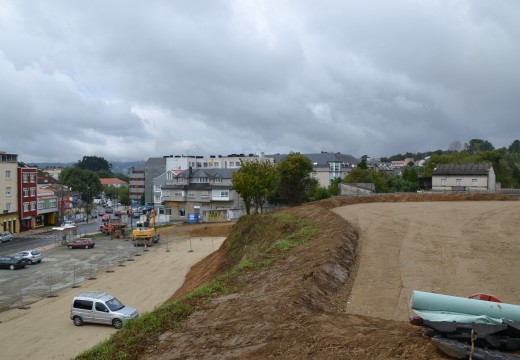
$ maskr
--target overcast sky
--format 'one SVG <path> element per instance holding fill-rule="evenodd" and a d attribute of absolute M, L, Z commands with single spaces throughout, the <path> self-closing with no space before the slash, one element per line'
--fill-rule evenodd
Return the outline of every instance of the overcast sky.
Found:
<path fill-rule="evenodd" d="M 490 141 L 496 148 L 507 146 L 520 137 L 520 0 L 293 0 L 242 1 L 102 0 L 77 1 L 63 0 L 0 0 L 0 114 L 2 129 L 0 151 L 18 154 L 20 162 L 76 162 L 86 155 L 100 156 L 110 161 L 140 160 L 167 155 L 224 155 L 236 153 L 340 152 L 358 157 L 365 155 L 373 157 L 441 149 L 446 150 L 453 141 L 465 143 L 474 138 Z"/>

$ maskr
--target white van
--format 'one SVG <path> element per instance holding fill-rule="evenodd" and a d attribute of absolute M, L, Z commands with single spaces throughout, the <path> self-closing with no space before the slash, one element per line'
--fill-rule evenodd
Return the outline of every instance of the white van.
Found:
<path fill-rule="evenodd" d="M 74 297 L 71 306 L 70 318 L 76 326 L 80 326 L 84 323 L 95 323 L 112 325 L 114 328 L 119 329 L 122 327 L 125 320 L 136 318 L 139 314 L 135 308 L 123 305 L 118 299 L 111 295 L 101 292 L 88 291 L 80 293 Z"/>

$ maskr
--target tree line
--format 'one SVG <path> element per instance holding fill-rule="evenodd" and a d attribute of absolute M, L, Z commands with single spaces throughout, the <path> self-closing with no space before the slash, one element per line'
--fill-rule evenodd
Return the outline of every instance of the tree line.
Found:
<path fill-rule="evenodd" d="M 520 188 L 520 140 L 515 140 L 510 146 L 497 149 L 487 140 L 477 139 L 472 139 L 467 143 L 463 144 L 459 141 L 452 142 L 447 151 L 439 150 L 427 152 L 398 154 L 380 159 L 382 163 L 407 159 L 426 160 L 420 167 L 413 161 L 397 172 L 387 172 L 371 169 L 368 165 L 368 156 L 364 155 L 356 167 L 351 169 L 345 177 L 332 180 L 330 185 L 326 187 L 320 186 L 318 180 L 312 177 L 313 167 L 311 161 L 298 153 L 290 153 L 280 164 L 274 164 L 267 162 L 261 163 L 256 160 L 242 162 L 240 170 L 234 174 L 232 179 L 234 188 L 244 201 L 244 205 L 249 215 L 253 205 L 255 212 L 261 211 L 264 203 L 295 205 L 310 201 L 318 200 L 339 195 L 339 183 L 373 183 L 377 193 L 407 192 L 415 192 L 420 189 L 421 178 L 431 177 L 434 169 L 441 164 L 491 163 L 496 176 L 496 181 L 500 183 L 502 188 Z"/>

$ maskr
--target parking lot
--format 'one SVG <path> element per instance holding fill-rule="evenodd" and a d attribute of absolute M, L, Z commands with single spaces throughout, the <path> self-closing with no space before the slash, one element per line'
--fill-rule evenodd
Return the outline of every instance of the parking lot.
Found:
<path fill-rule="evenodd" d="M 77 249 L 69 250 L 66 246 L 54 245 L 49 245 L 39 249 L 43 255 L 42 264 L 30 265 L 23 269 L 15 270 L 0 270 L 0 311 L 16 307 L 23 307 L 46 297 L 54 296 L 59 289 L 74 287 L 82 282 L 95 277 L 97 272 L 103 271 L 110 272 L 134 260 L 136 256 L 141 256 L 149 249 L 141 247 L 134 247 L 130 241 L 118 239 L 111 239 L 107 237 L 95 238 L 96 244 L 93 249 Z M 154 246 L 168 248 L 166 247 L 173 245 L 174 239 L 164 240 Z"/>

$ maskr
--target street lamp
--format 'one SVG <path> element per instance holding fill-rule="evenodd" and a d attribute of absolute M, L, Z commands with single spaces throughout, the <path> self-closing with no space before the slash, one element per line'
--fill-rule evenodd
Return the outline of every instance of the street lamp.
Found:
<path fill-rule="evenodd" d="M 87 187 L 88 192 L 87 197 L 86 211 L 87 221 L 87 225 L 88 223 L 89 214 L 91 211 L 91 210 L 89 211 L 90 195 L 90 188 L 88 185 Z"/>

